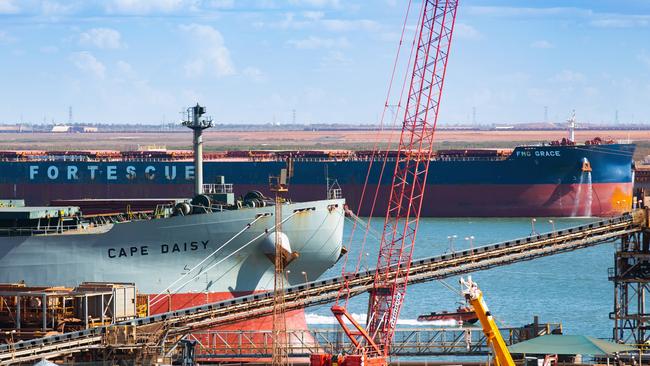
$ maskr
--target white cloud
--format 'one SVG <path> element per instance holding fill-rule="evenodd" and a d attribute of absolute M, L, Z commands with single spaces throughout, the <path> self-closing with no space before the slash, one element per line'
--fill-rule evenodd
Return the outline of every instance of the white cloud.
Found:
<path fill-rule="evenodd" d="M 122 47 L 121 38 L 121 34 L 116 30 L 108 28 L 93 28 L 81 34 L 79 40 L 80 44 L 85 45 L 92 45 L 98 48 L 103 49 L 116 49 Z"/>
<path fill-rule="evenodd" d="M 470 6 L 465 8 L 468 13 L 472 15 L 506 17 L 529 17 L 552 16 L 576 16 L 574 15 L 588 16 L 594 13 L 590 10 L 571 7 L 521 7 L 499 6 Z"/>
<path fill-rule="evenodd" d="M 637 58 L 640 61 L 645 65 L 650 68 L 650 55 L 644 51 L 638 55 Z"/>
<path fill-rule="evenodd" d="M 549 79 L 554 82 L 575 83 L 580 83 L 586 81 L 586 77 L 581 73 L 570 70 L 563 70 Z"/>
<path fill-rule="evenodd" d="M 231 59 L 229 50 L 225 45 L 224 40 L 220 32 L 211 26 L 194 24 L 180 26 L 182 30 L 192 35 L 193 40 L 203 47 L 200 55 L 195 55 L 193 61 L 186 63 L 185 68 L 187 76 L 199 76 L 206 72 L 218 76 L 225 76 L 235 74 L 235 68 Z"/>
<path fill-rule="evenodd" d="M 247 67 L 242 70 L 243 75 L 254 81 L 259 82 L 265 81 L 266 80 L 266 76 L 259 68 L 253 67 Z"/>
<path fill-rule="evenodd" d="M 543 49 L 550 49 L 555 47 L 555 45 L 548 41 L 544 40 L 539 40 L 530 44 L 531 49 L 532 48 Z"/>
<path fill-rule="evenodd" d="M 601 28 L 623 28 L 650 27 L 650 16 L 644 15 L 627 15 L 613 14 L 611 15 L 604 15 L 594 20 L 589 23 L 593 26 Z"/>
<path fill-rule="evenodd" d="M 14 4 L 14 0 L 0 0 L 0 14 L 9 14 L 18 13 L 20 10 L 17 5 Z"/>
<path fill-rule="evenodd" d="M 15 41 L 15 38 L 10 35 L 6 32 L 4 31 L 0 31 L 0 44 L 5 43 L 11 43 Z"/>
<path fill-rule="evenodd" d="M 69 14 L 74 10 L 76 4 L 73 3 L 65 5 L 55 1 L 44 0 L 41 4 L 41 11 L 43 15 L 49 16 L 53 16 Z"/>
<path fill-rule="evenodd" d="M 116 65 L 117 65 L 117 69 L 120 74 L 128 77 L 132 77 L 135 76 L 135 73 L 132 66 L 127 62 L 122 60 L 119 60 Z"/>
<path fill-rule="evenodd" d="M 194 5 L 194 1 L 178 0 L 110 0 L 106 7 L 109 12 L 131 14 L 165 13 L 168 13 L 179 9 L 185 6 L 190 6 Z"/>
<path fill-rule="evenodd" d="M 342 52 L 338 50 L 333 50 L 328 53 L 323 59 L 321 65 L 322 67 L 345 66 L 352 64 L 352 61 Z"/>
<path fill-rule="evenodd" d="M 454 27 L 454 32 L 455 36 L 462 39 L 473 40 L 479 40 L 483 38 L 483 35 L 476 29 L 472 26 L 467 24 L 461 23 L 456 23 Z"/>
<path fill-rule="evenodd" d="M 303 6 L 309 6 L 313 7 L 324 8 L 329 7 L 336 8 L 340 6 L 340 1 L 338 0 L 290 0 L 289 2 L 294 5 Z"/>
<path fill-rule="evenodd" d="M 230 9 L 234 8 L 235 4 L 235 0 L 211 0 L 208 4 L 210 7 L 220 9 Z"/>
<path fill-rule="evenodd" d="M 100 79 L 104 79 L 106 75 L 106 67 L 89 52 L 84 51 L 82 52 L 77 52 L 72 54 L 70 58 L 73 63 L 80 71 L 88 73 Z"/>
<path fill-rule="evenodd" d="M 343 32 L 353 31 L 360 30 L 371 31 L 375 31 L 379 29 L 379 24 L 374 21 L 365 19 L 355 20 L 329 19 L 325 19 L 320 21 L 320 22 L 326 30 L 332 31 Z"/>
<path fill-rule="evenodd" d="M 319 11 L 306 11 L 297 14 L 293 12 L 287 12 L 282 14 L 282 19 L 274 22 L 268 22 L 260 21 L 253 24 L 260 29 L 266 27 L 272 28 L 287 29 L 303 29 L 310 28 L 335 32 L 368 31 L 374 32 L 381 29 L 380 24 L 374 20 L 366 19 L 325 19 L 325 13 Z"/>
<path fill-rule="evenodd" d="M 589 26 L 603 28 L 621 28 L 650 27 L 650 15 L 644 14 L 630 14 L 608 13 L 596 12 L 590 9 L 573 7 L 533 7 L 499 6 L 470 6 L 465 8 L 470 15 L 501 17 L 529 18 L 534 17 L 541 17 L 566 18 L 583 22 Z"/>
<path fill-rule="evenodd" d="M 298 49 L 312 49 L 335 48 L 341 48 L 350 46 L 349 42 L 346 37 L 334 38 L 323 38 L 312 36 L 305 39 L 295 40 L 290 40 L 286 43 Z"/>
<path fill-rule="evenodd" d="M 314 21 L 322 19 L 325 15 L 325 13 L 321 11 L 305 11 L 304 13 L 303 11 L 303 16 L 307 19 L 314 20 Z"/>
<path fill-rule="evenodd" d="M 50 45 L 48 46 L 44 46 L 40 48 L 40 50 L 42 53 L 49 54 L 57 53 L 59 50 L 59 48 L 55 46 Z"/>

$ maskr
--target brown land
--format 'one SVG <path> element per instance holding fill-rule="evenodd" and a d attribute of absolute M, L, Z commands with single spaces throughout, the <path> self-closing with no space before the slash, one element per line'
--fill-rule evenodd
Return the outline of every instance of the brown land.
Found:
<path fill-rule="evenodd" d="M 383 147 L 391 138 L 395 141 L 400 135 L 395 131 L 379 133 L 372 131 L 243 131 L 239 132 L 205 131 L 204 140 L 206 150 L 254 150 L 277 149 L 312 149 L 316 150 L 343 149 L 365 150 L 373 148 L 374 144 L 381 143 Z M 191 132 L 187 132 L 133 133 L 85 133 L 81 134 L 57 133 L 0 133 L 0 150 L 136 150 L 139 146 L 154 145 L 164 146 L 169 149 L 191 149 Z M 465 131 L 441 130 L 436 134 L 437 149 L 458 148 L 510 148 L 523 144 L 533 144 L 558 140 L 566 136 L 566 131 Z M 640 159 L 650 154 L 650 131 L 581 130 L 576 132 L 576 138 L 580 143 L 598 136 L 605 140 L 624 141 L 629 140 L 638 144 L 636 158 Z"/>

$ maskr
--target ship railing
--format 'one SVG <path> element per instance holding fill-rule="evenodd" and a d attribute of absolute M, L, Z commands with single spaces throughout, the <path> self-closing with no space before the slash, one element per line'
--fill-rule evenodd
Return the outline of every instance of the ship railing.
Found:
<path fill-rule="evenodd" d="M 71 230 L 75 230 L 81 228 L 77 225 L 64 225 L 62 226 L 38 227 L 31 227 L 9 228 L 0 228 L 0 236 L 25 236 L 40 235 L 59 234 Z"/>
<path fill-rule="evenodd" d="M 331 200 L 336 199 L 340 199 L 344 196 L 342 194 L 342 189 L 338 188 L 333 188 L 329 190 L 328 191 L 327 198 Z"/>
<path fill-rule="evenodd" d="M 203 192 L 207 194 L 222 194 L 233 193 L 233 184 L 229 183 L 225 183 L 227 184 L 203 184 Z"/>
<path fill-rule="evenodd" d="M 0 158 L 0 161 L 19 162 L 27 161 L 42 162 L 148 162 L 155 163 L 186 162 L 190 160 L 179 158 L 133 158 L 129 157 L 113 158 L 93 158 L 84 156 L 74 157 L 69 156 L 59 157 L 51 157 L 40 157 Z M 348 162 L 352 161 L 363 162 L 372 161 L 377 162 L 386 160 L 386 162 L 396 162 L 396 157 L 383 158 L 382 152 L 373 157 L 369 156 L 357 156 L 341 158 L 316 157 L 312 158 L 308 157 L 303 157 L 291 158 L 295 162 Z M 461 161 L 502 161 L 507 160 L 508 155 L 502 156 L 487 157 L 467 156 L 433 156 L 430 161 L 448 161 L 452 162 Z M 281 157 L 257 158 L 249 158 L 248 161 L 255 162 L 262 162 L 266 161 L 273 162 L 285 162 L 287 158 Z M 225 161 L 232 160 L 238 160 L 235 158 L 231 159 L 230 158 L 219 159 Z"/>

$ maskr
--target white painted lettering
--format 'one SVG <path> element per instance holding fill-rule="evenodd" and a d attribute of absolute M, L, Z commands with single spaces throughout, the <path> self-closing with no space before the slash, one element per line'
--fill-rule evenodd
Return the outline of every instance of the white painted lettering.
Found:
<path fill-rule="evenodd" d="M 174 180 L 176 177 L 176 166 L 172 166 L 171 169 L 171 175 L 170 172 L 170 166 L 166 165 L 168 166 L 165 166 L 165 176 L 167 179 L 168 180 Z"/>
<path fill-rule="evenodd" d="M 87 167 L 90 172 L 91 176 L 90 175 L 91 180 L 94 180 L 96 175 L 96 170 L 97 172 L 98 166 L 96 165 L 90 165 Z"/>
<path fill-rule="evenodd" d="M 136 177 L 135 167 L 133 166 L 127 166 L 126 171 L 127 172 L 126 177 L 128 179 L 135 179 Z"/>
<path fill-rule="evenodd" d="M 39 167 L 34 165 L 33 165 L 31 166 L 30 167 L 30 180 L 33 180 L 34 178 L 38 173 L 38 171 Z"/>
<path fill-rule="evenodd" d="M 155 177 L 155 173 L 154 173 L 156 169 L 152 166 L 148 166 L 145 170 L 145 175 L 149 180 L 153 180 Z"/>
<path fill-rule="evenodd" d="M 78 180 L 78 178 L 77 174 L 78 170 L 77 166 L 67 166 L 67 179 L 70 180 L 75 179 L 73 180 Z"/>
<path fill-rule="evenodd" d="M 194 166 L 186 166 L 185 169 L 185 179 L 188 180 L 193 180 L 195 179 L 194 174 L 195 176 Z"/>
<path fill-rule="evenodd" d="M 107 174 L 107 180 L 115 180 L 117 179 L 116 172 L 116 166 L 112 165 L 109 166 L 108 165 L 106 170 Z"/>
<path fill-rule="evenodd" d="M 49 166 L 47 170 L 47 175 L 49 179 L 53 180 L 58 178 L 59 173 L 59 169 L 55 166 Z"/>

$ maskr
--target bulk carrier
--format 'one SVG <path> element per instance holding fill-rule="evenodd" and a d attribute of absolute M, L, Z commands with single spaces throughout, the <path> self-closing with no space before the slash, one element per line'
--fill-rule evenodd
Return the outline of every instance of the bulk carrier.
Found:
<path fill-rule="evenodd" d="M 636 145 L 607 142 L 596 139 L 580 145 L 566 139 L 562 142 L 504 149 L 439 150 L 435 152 L 431 160 L 422 215 L 432 217 L 597 216 L 613 216 L 630 210 L 633 199 L 633 156 Z M 192 195 L 196 167 L 192 163 L 192 151 L 152 151 L 10 151 L 0 152 L 0 198 L 23 198 L 31 205 L 44 205 L 52 201 L 92 198 L 117 199 L 174 197 Z M 372 192 L 380 184 L 380 192 L 376 207 L 385 207 L 397 152 L 375 154 L 370 151 L 228 151 L 206 153 L 203 166 L 205 182 L 215 182 L 223 176 L 234 185 L 237 197 L 255 189 L 268 195 L 268 176 L 282 168 L 289 157 L 293 161 L 294 173 L 289 198 L 299 201 L 324 199 L 332 184 L 340 186 L 350 208 L 362 215 L 370 215 L 370 200 L 359 207 L 360 198 L 368 171 L 368 189 Z M 385 155 L 387 161 L 382 179 L 380 178 Z"/>
<path fill-rule="evenodd" d="M 21 201 L 3 201 L 6 207 L 0 207 L 0 283 L 24 283 L 42 286 L 75 286 L 85 281 L 118 283 L 134 281 L 140 292 L 149 296 L 149 312 L 153 314 L 192 306 L 271 289 L 274 285 L 274 264 L 276 249 L 276 225 L 281 222 L 280 244 L 287 263 L 288 283 L 298 283 L 317 278 L 341 257 L 345 200 L 337 198 L 297 203 L 287 200 L 269 199 L 257 191 L 240 198 L 235 197 L 231 183 L 203 184 L 202 171 L 201 131 L 212 123 L 201 117 L 206 109 L 197 105 L 191 108 L 187 125 L 195 131 L 195 191 L 192 199 L 131 199 L 124 201 L 88 199 L 80 206 L 70 204 L 44 207 L 24 206 Z M 287 315 L 287 326 L 293 329 L 307 329 L 302 310 Z M 271 329 L 270 319 L 263 319 L 233 325 L 234 329 Z M 167 197 L 181 197 L 187 191 L 170 184 Z M 52 198 L 66 198 L 54 191 Z M 285 174 L 279 182 L 286 186 Z M 2 177 L 7 178 L 7 172 L 2 170 Z M 283 205 L 276 211 L 276 203 Z M 125 202 L 125 210 L 119 207 Z"/>

